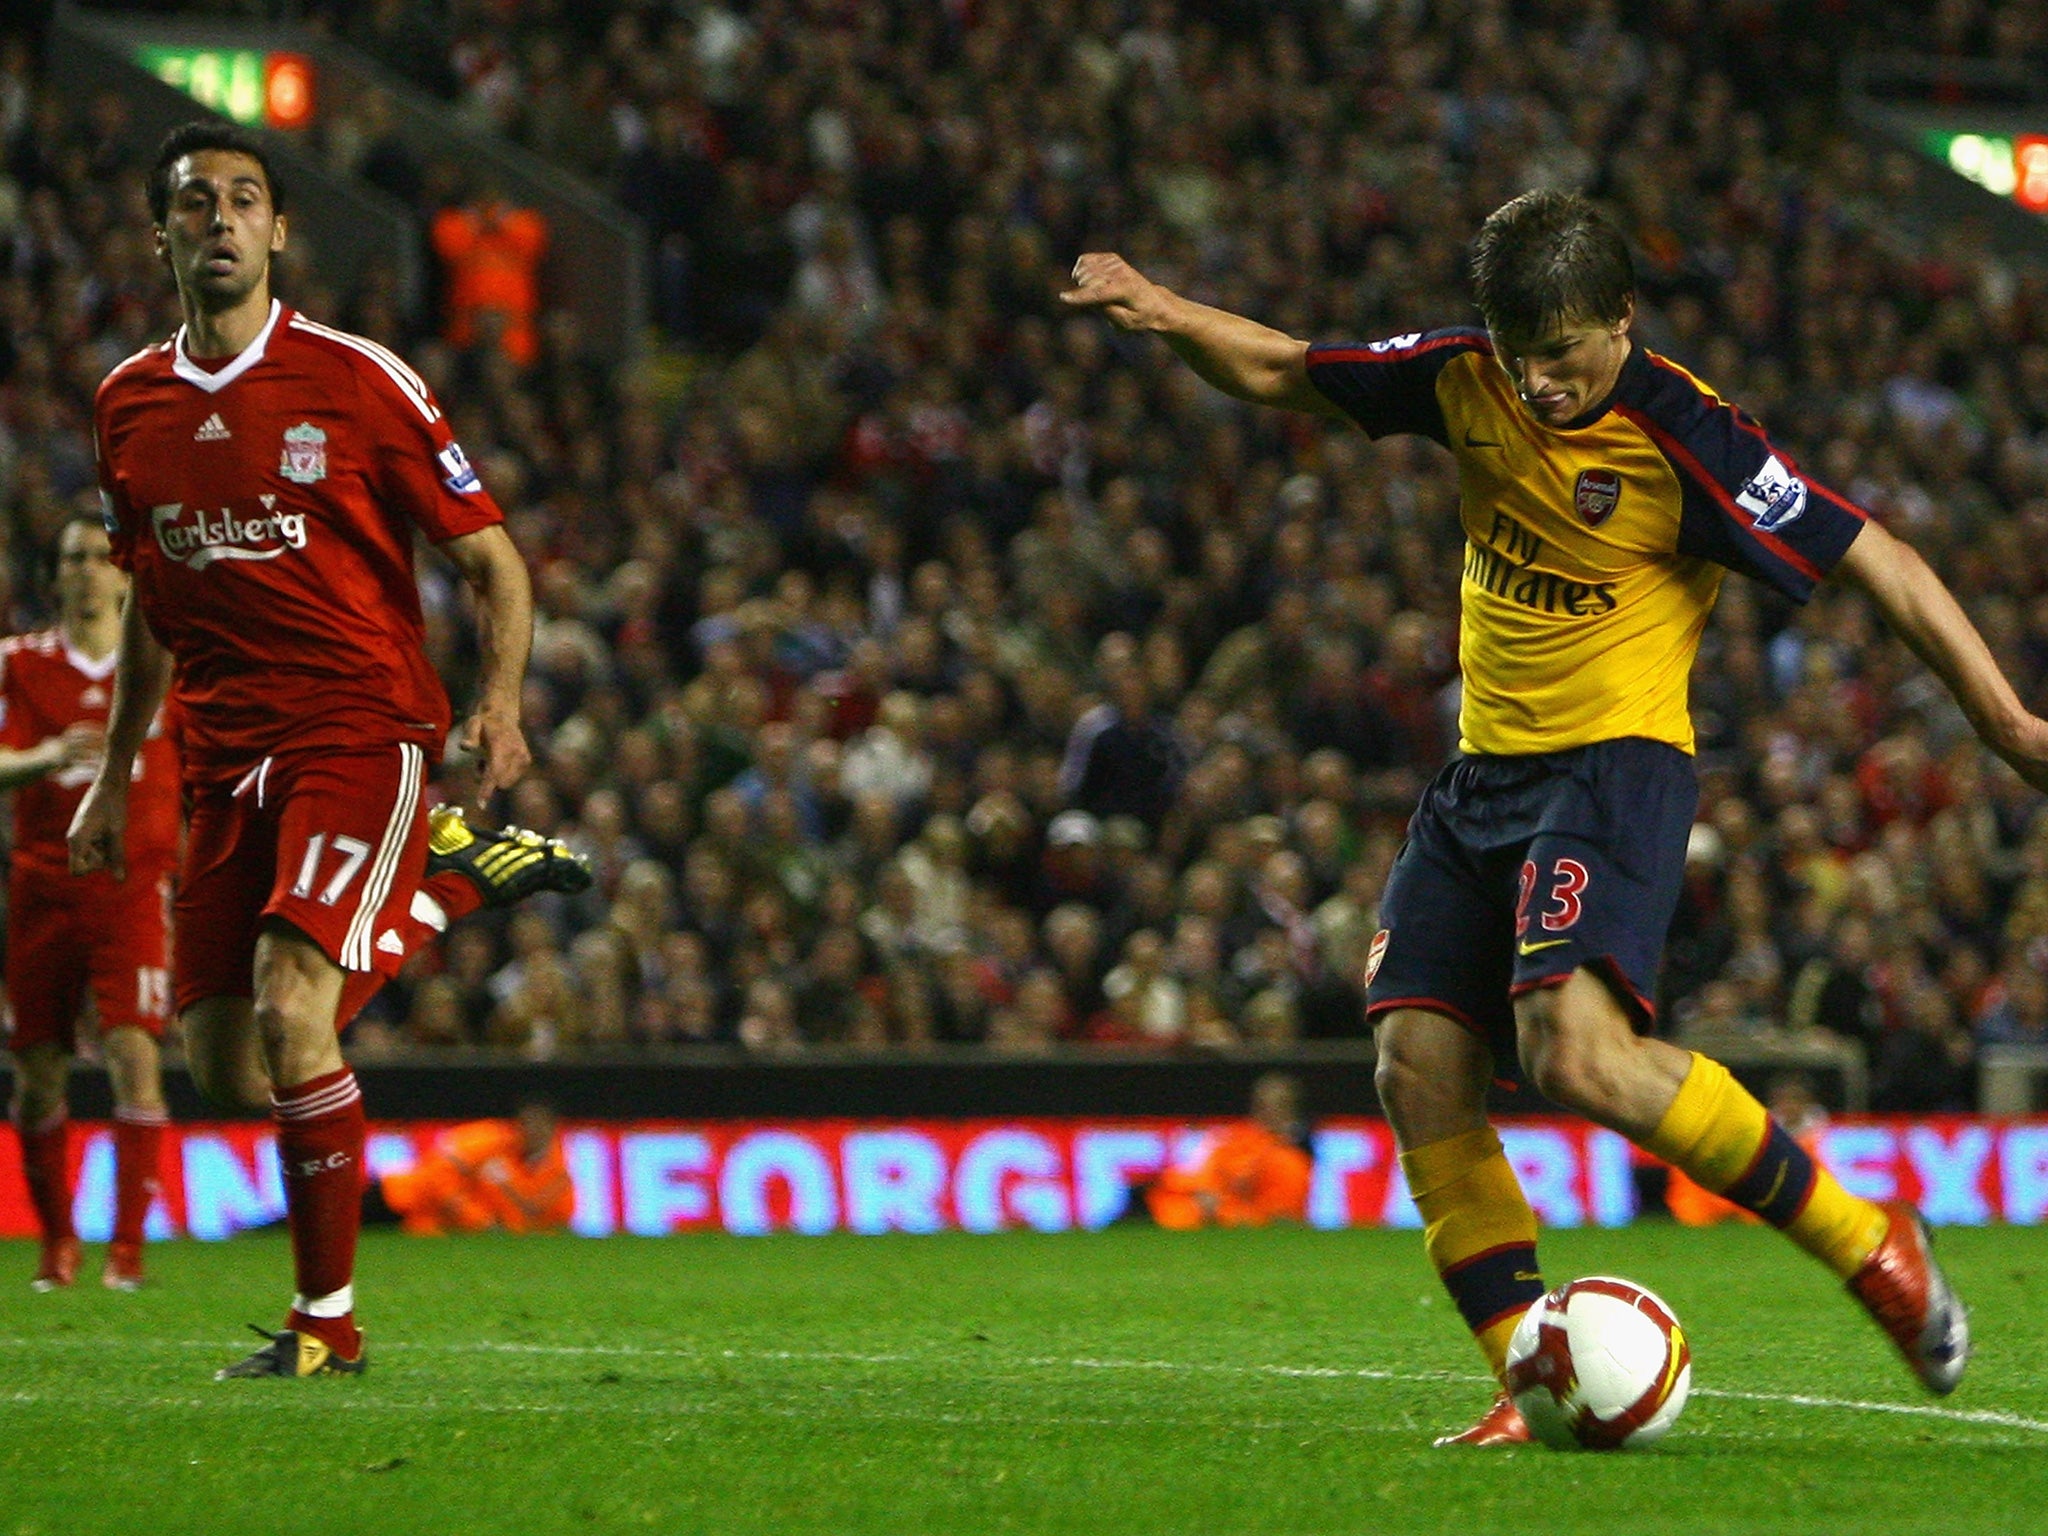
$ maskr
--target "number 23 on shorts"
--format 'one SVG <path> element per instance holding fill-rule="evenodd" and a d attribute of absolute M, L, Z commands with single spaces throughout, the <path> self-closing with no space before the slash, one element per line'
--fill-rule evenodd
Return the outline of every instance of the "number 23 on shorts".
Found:
<path fill-rule="evenodd" d="M 1572 928 L 1584 912 L 1581 896 L 1588 886 L 1590 876 L 1585 866 L 1575 859 L 1560 857 L 1553 862 L 1545 906 L 1536 915 L 1540 928 L 1547 933 L 1561 933 Z M 1529 907 L 1541 874 L 1535 861 L 1525 860 L 1520 869 L 1515 929 L 1518 940 L 1528 933 L 1530 916 Z"/>

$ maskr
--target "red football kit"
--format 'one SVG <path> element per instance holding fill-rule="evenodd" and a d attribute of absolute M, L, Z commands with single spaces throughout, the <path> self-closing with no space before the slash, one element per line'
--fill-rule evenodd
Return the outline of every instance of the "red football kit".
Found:
<path fill-rule="evenodd" d="M 213 369 L 191 360 L 179 335 L 124 362 L 101 385 L 95 410 L 100 477 L 115 562 L 132 573 L 143 617 L 173 657 L 189 818 L 185 862 L 175 909 L 174 970 L 179 1010 L 207 996 L 250 995 L 255 938 L 266 916 L 291 922 L 347 971 L 383 970 L 401 945 L 393 927 L 408 910 L 425 862 L 424 780 L 449 724 L 449 702 L 428 661 L 412 556 L 414 528 L 437 544 L 502 522 L 425 384 L 401 359 L 373 342 L 318 324 L 273 301 L 269 322 L 243 353 Z"/>
<path fill-rule="evenodd" d="M 179 834 L 178 762 L 160 715 L 136 760 L 129 797 L 125 881 L 103 871 L 79 878 L 68 873 L 67 833 L 73 815 L 94 775 L 94 764 L 82 763 L 16 787 L 6 972 L 15 1050 L 46 1041 L 74 1050 L 75 1025 L 89 985 L 102 1031 L 132 1025 L 160 1035 L 169 1005 L 166 905 Z M 77 725 L 106 725 L 115 657 L 95 661 L 67 645 L 60 631 L 52 630 L 0 640 L 0 745 L 24 751 Z"/>

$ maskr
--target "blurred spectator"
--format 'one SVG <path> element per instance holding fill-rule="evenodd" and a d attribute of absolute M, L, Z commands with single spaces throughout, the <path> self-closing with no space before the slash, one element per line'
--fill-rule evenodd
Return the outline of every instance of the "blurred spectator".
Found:
<path fill-rule="evenodd" d="M 1064 799 L 1098 818 L 1132 817 L 1156 832 L 1177 794 L 1182 770 L 1181 751 L 1171 723 L 1153 708 L 1150 681 L 1141 665 L 1135 644 L 1129 635 L 1113 633 L 1100 642 L 1095 664 L 1106 698 L 1078 717 L 1067 742 L 1059 783 Z"/>
<path fill-rule="evenodd" d="M 1110 1010 L 1091 1028 L 1091 1037 L 1101 1043 L 1155 1046 L 1169 1046 L 1179 1043 L 1187 1027 L 1186 991 L 1165 966 L 1165 947 L 1158 933 L 1141 929 L 1126 940 L 1122 962 L 1108 972 L 1101 985 Z"/>
<path fill-rule="evenodd" d="M 445 207 L 433 220 L 430 240 L 443 268 L 446 295 L 445 340 L 459 350 L 478 345 L 498 350 L 521 369 L 534 363 L 539 352 L 535 324 L 541 306 L 540 267 L 550 236 L 545 218 L 536 210 L 511 205 L 494 189 L 474 201 Z"/>
<path fill-rule="evenodd" d="M 2048 1046 L 2048 981 L 2030 958 L 2016 956 L 2003 970 L 1973 1020 L 1978 1041 L 1984 1044 Z"/>
<path fill-rule="evenodd" d="M 1950 999 L 1939 987 L 1923 982 L 1912 985 L 1901 998 L 1901 1021 L 1881 1040 L 1874 1064 L 1871 1108 L 1880 1112 L 1905 1113 L 1965 1112 L 1974 1106 L 1973 1042 Z"/>
<path fill-rule="evenodd" d="M 567 1171 L 556 1112 L 544 1103 L 528 1102 L 511 1119 L 470 1122 L 444 1130 L 410 1170 L 384 1174 L 365 1190 L 365 1222 L 399 1222 L 408 1234 L 426 1236 L 493 1230 L 523 1233 L 566 1229 L 574 1209 L 574 1189 Z"/>
<path fill-rule="evenodd" d="M 1297 1080 L 1285 1073 L 1262 1074 L 1252 1089 L 1249 1118 L 1213 1133 L 1193 1166 L 1170 1168 L 1133 1192 L 1132 1213 L 1169 1228 L 1263 1226 L 1278 1220 L 1305 1221 L 1312 1166 Z"/>

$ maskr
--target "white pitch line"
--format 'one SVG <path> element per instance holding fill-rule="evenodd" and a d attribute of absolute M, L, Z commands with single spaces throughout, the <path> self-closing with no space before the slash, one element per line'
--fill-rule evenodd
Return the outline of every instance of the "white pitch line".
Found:
<path fill-rule="evenodd" d="M 1408 1384 L 1454 1384 L 1493 1385 L 1493 1377 L 1453 1372 L 1407 1373 L 1374 1368 L 1348 1368 L 1267 1364 L 1235 1365 L 1221 1363 L 1081 1358 L 1028 1357 L 1007 1362 L 1032 1368 L 1270 1376 L 1297 1379 L 1353 1379 Z M 2048 1422 L 1998 1410 L 1971 1410 L 1801 1394 L 1750 1392 L 1731 1389 L 1695 1388 L 1693 1394 L 1700 1397 L 1842 1411 L 1887 1414 L 2002 1427 L 2048 1434 Z M 747 1355 L 730 1350 L 722 1352 L 728 1358 L 749 1358 L 826 1363 L 927 1364 L 930 1357 L 907 1355 L 859 1355 L 847 1353 L 774 1351 Z"/>
<path fill-rule="evenodd" d="M 541 1356 L 704 1360 L 715 1359 L 794 1363 L 928 1366 L 938 1362 L 929 1354 L 770 1350 L 715 1350 L 624 1345 L 555 1345 L 488 1340 L 439 1344 L 396 1342 L 381 1347 L 392 1351 L 517 1354 Z M 1278 1377 L 1287 1379 L 1356 1380 L 1429 1385 L 1492 1385 L 1493 1377 L 1451 1372 L 1403 1373 L 1383 1369 L 1078 1357 L 993 1357 L 986 1364 L 1044 1370 L 1118 1371 Z M 1911 1417 L 2048 1434 L 2048 1421 L 1994 1409 L 1968 1409 L 1790 1393 L 1697 1387 L 1692 1394 L 1701 1398 L 1835 1411 Z M 218 1340 L 0 1339 L 0 1349 L 43 1347 L 147 1347 L 216 1350 L 224 1347 Z M 34 1400 L 23 1393 L 14 1402 Z"/>
<path fill-rule="evenodd" d="M 1971 1410 L 1947 1408 L 1925 1404 L 1909 1404 L 1834 1398 L 1802 1394 L 1759 1393 L 1727 1389 L 1706 1388 L 1694 1390 L 1692 1395 L 1707 1398 L 1939 1419 L 1944 1421 L 1990 1425 L 2048 1434 L 2048 1421 L 2029 1418 L 1999 1410 Z"/>

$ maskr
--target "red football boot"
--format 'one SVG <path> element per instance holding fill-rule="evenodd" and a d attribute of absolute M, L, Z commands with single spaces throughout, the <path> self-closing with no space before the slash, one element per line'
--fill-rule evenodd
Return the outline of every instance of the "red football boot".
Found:
<path fill-rule="evenodd" d="M 124 1292 L 133 1292 L 141 1289 L 145 1283 L 143 1263 L 142 1244 L 118 1241 L 110 1244 L 102 1274 L 102 1283 L 107 1289 Z"/>
<path fill-rule="evenodd" d="M 1933 1257 L 1928 1229 L 1917 1210 L 1905 1201 L 1885 1203 L 1890 1225 L 1883 1240 L 1846 1286 L 1890 1337 L 1920 1381 L 1934 1394 L 1952 1393 L 1965 1371 L 1970 1350 L 1967 1312 Z"/>
<path fill-rule="evenodd" d="M 1460 1433 L 1439 1437 L 1432 1442 L 1435 1447 L 1458 1446 L 1496 1447 L 1531 1443 L 1531 1434 L 1519 1410 L 1507 1392 L 1502 1388 L 1487 1412 L 1471 1427 Z"/>
<path fill-rule="evenodd" d="M 39 1269 L 31 1284 L 35 1291 L 44 1293 L 73 1286 L 81 1259 L 81 1244 L 75 1236 L 45 1241 L 42 1246 Z"/>

